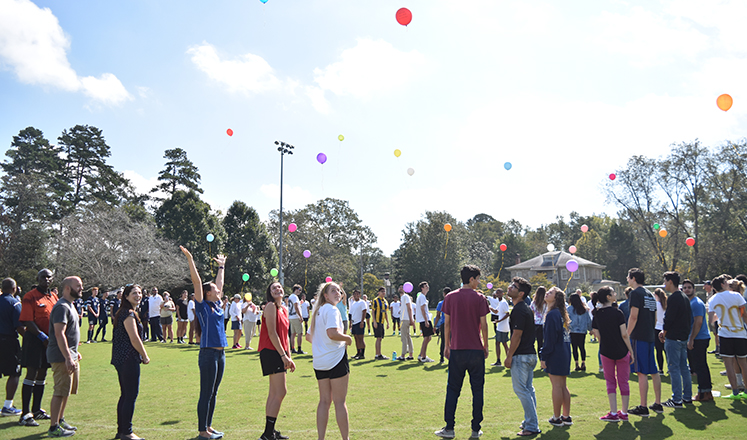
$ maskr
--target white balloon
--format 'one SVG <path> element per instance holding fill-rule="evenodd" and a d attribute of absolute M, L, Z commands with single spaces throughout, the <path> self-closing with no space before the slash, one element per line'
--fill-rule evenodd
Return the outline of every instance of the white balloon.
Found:
<path fill-rule="evenodd" d="M 407 171 L 408 175 L 412 176 L 414 173 L 415 172 L 413 168 L 408 168 Z"/>
<path fill-rule="evenodd" d="M 551 243 L 547 245 L 547 250 L 551 252 L 555 250 L 555 248 L 554 244 Z"/>

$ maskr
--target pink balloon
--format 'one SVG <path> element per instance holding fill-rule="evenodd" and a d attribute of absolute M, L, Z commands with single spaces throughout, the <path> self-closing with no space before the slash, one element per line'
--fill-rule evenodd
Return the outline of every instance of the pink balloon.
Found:
<path fill-rule="evenodd" d="M 332 277 L 329 277 L 329 276 L 325 278 L 325 281 L 328 282 L 332 282 Z"/>
<path fill-rule="evenodd" d="M 616 178 L 616 174 L 612 173 L 610 174 L 609 175 L 609 179 L 611 180 L 615 180 Z"/>
<path fill-rule="evenodd" d="M 569 251 L 571 254 L 575 254 L 577 250 L 576 246 L 572 245 L 569 247 Z"/>
<path fill-rule="evenodd" d="M 411 282 L 407 282 L 403 284 L 403 290 L 407 293 L 408 293 L 412 292 L 413 288 L 413 284 Z"/>
<path fill-rule="evenodd" d="M 493 284 L 489 282 L 488 284 L 487 282 L 487 287 L 488 289 L 492 289 L 493 288 Z"/>
<path fill-rule="evenodd" d="M 304 250 L 303 253 L 304 258 L 309 258 L 311 256 L 311 252 L 308 250 Z"/>
<path fill-rule="evenodd" d="M 295 232 L 297 229 L 297 225 L 294 223 L 290 223 L 288 227 L 289 232 Z"/>
<path fill-rule="evenodd" d="M 584 225 L 581 226 L 581 231 L 585 233 L 586 232 L 588 232 L 589 228 L 588 226 L 584 224 Z"/>

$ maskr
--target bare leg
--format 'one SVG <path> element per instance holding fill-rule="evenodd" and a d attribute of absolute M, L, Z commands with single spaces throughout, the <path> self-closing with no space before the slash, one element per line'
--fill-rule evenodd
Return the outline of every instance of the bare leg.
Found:
<path fill-rule="evenodd" d="M 269 375 L 269 391 L 266 406 L 266 415 L 270 417 L 277 417 L 283 400 L 287 393 L 286 380 L 286 372 Z"/>
<path fill-rule="evenodd" d="M 638 381 L 640 397 L 640 405 L 646 407 L 647 407 L 648 380 L 647 375 L 641 373 L 637 373 L 638 375 Z"/>
<path fill-rule="evenodd" d="M 336 420 L 343 440 L 349 440 L 349 423 L 348 410 L 346 404 L 346 397 L 348 388 L 349 374 L 343 377 L 330 380 L 332 396 L 332 401 L 334 402 L 336 415 Z"/>
<path fill-rule="evenodd" d="M 320 440 L 324 440 L 328 423 L 330 406 L 332 401 L 332 392 L 330 383 L 330 379 L 322 379 L 317 381 L 318 383 L 320 397 L 317 409 L 316 416 L 318 439 Z"/>
<path fill-rule="evenodd" d="M 657 373 L 652 375 L 652 380 L 654 387 L 655 397 L 655 401 L 657 404 L 661 404 L 661 379 L 660 375 Z"/>
<path fill-rule="evenodd" d="M 609 393 L 608 396 L 610 409 L 610 413 L 615 414 L 618 412 L 617 408 L 616 393 Z M 625 404 L 623 404 L 623 408 L 627 408 Z"/>
<path fill-rule="evenodd" d="M 50 404 L 50 427 L 54 426 L 59 424 L 60 419 L 64 416 L 64 410 L 68 397 L 58 396 L 53 395 Z"/>

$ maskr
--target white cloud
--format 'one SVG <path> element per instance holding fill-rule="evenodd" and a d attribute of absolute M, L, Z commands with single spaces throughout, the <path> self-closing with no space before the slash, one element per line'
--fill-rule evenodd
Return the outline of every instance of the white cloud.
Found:
<path fill-rule="evenodd" d="M 311 192 L 301 187 L 293 187 L 284 183 L 283 188 L 283 201 L 284 209 L 299 209 L 308 204 L 315 202 L 317 199 Z M 279 200 L 280 188 L 278 184 L 265 184 L 260 187 L 261 193 L 265 195 L 267 198 Z"/>
<path fill-rule="evenodd" d="M 266 60 L 257 55 L 249 53 L 240 56 L 234 59 L 221 58 L 215 47 L 204 41 L 202 44 L 190 47 L 187 51 L 193 63 L 213 80 L 226 86 L 229 91 L 236 91 L 248 94 L 256 94 L 283 88 L 283 83 L 275 74 L 273 69 Z"/>
<path fill-rule="evenodd" d="M 131 170 L 125 170 L 123 173 L 124 177 L 129 180 L 135 189 L 136 192 L 140 194 L 149 194 L 151 189 L 152 189 L 159 183 L 157 176 L 146 178 L 135 171 Z M 153 194 L 155 196 L 165 198 L 169 196 L 166 193 L 158 192 Z"/>
<path fill-rule="evenodd" d="M 359 39 L 355 47 L 344 50 L 340 56 L 341 60 L 331 64 L 322 69 L 314 69 L 314 80 L 322 90 L 327 90 L 337 95 L 349 95 L 359 98 L 369 98 L 378 93 L 390 91 L 405 84 L 415 78 L 426 64 L 425 56 L 415 50 L 408 52 L 403 52 L 394 48 L 391 44 L 382 40 Z"/>
<path fill-rule="evenodd" d="M 747 51 L 747 26 L 744 26 L 744 19 L 747 14 L 747 3 L 742 0 L 716 0 L 705 2 L 701 0 L 670 0 L 665 3 L 665 10 L 673 16 L 690 20 L 712 31 L 718 40 L 717 46 L 730 51 L 737 51 L 743 53 Z"/>
<path fill-rule="evenodd" d="M 28 0 L 0 0 L 0 41 L 0 58 L 4 66 L 14 71 L 20 81 L 24 83 L 50 86 L 73 92 L 82 91 L 95 101 L 111 105 L 119 104 L 132 98 L 118 79 L 112 73 L 105 73 L 99 78 L 88 77 L 80 78 L 67 60 L 67 51 L 70 46 L 70 40 L 49 8 L 40 8 Z"/>
<path fill-rule="evenodd" d="M 323 114 L 329 114 L 330 110 L 330 104 L 328 100 L 324 97 L 324 91 L 320 87 L 309 86 L 305 88 L 307 96 L 311 101 L 313 107 L 319 112 Z"/>

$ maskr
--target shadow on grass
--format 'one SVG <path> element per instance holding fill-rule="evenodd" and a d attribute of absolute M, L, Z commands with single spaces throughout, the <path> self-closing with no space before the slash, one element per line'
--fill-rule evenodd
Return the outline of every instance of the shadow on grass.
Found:
<path fill-rule="evenodd" d="M 174 425 L 180 423 L 180 421 L 178 420 L 170 420 L 172 421 L 167 421 L 161 422 L 161 425 Z"/>
<path fill-rule="evenodd" d="M 595 437 L 599 439 L 618 438 L 626 438 L 631 439 L 636 437 L 638 433 L 637 429 L 630 423 L 607 423 L 603 430 L 596 434 L 595 433 Z"/>
<path fill-rule="evenodd" d="M 638 430 L 641 440 L 650 440 L 666 438 L 673 436 L 674 434 L 671 428 L 663 424 L 665 417 L 663 414 L 652 413 L 652 414 L 649 418 L 636 421 L 633 423 L 634 427 Z"/>
<path fill-rule="evenodd" d="M 409 361 L 408 363 L 404 363 L 396 368 L 399 370 L 404 370 L 421 367 L 419 362 L 417 362 Z"/>
<path fill-rule="evenodd" d="M 534 438 L 566 440 L 570 438 L 571 435 L 568 427 L 555 427 L 553 426 L 550 430 L 543 429 L 542 433 L 534 437 L 529 438 Z"/>
<path fill-rule="evenodd" d="M 729 409 L 730 412 L 741 415 L 743 417 L 747 417 L 747 403 L 743 401 L 732 401 L 731 405 L 733 405 Z"/>
<path fill-rule="evenodd" d="M 449 367 L 448 366 L 447 364 L 434 364 L 430 365 L 424 366 L 424 370 L 428 371 L 441 370 L 445 370 Z"/>
<path fill-rule="evenodd" d="M 692 406 L 687 406 L 685 410 L 675 410 L 672 414 L 676 420 L 684 425 L 689 429 L 694 430 L 705 430 L 708 426 L 716 421 L 723 420 L 728 418 L 724 409 L 719 408 L 712 404 L 702 404 L 696 407 Z"/>

